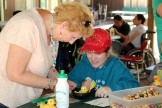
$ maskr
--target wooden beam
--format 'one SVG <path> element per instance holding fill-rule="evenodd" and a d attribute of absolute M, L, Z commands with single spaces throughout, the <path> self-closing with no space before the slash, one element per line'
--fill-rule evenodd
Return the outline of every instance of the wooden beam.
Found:
<path fill-rule="evenodd" d="M 152 1 L 153 0 L 148 0 L 148 22 L 147 20 L 148 29 L 154 31 L 154 26 L 155 24 L 153 14 Z M 151 40 L 150 47 L 151 47 L 153 52 L 154 52 L 154 46 L 153 48 L 154 42 L 154 34 L 148 34 L 149 39 Z"/>

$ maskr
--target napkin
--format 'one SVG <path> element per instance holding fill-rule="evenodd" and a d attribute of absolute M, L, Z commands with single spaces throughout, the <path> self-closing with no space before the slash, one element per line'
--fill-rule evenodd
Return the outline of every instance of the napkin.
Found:
<path fill-rule="evenodd" d="M 97 98 L 99 99 L 95 99 L 84 103 L 89 104 L 95 106 L 103 107 L 110 106 L 109 102 L 109 98 Z"/>

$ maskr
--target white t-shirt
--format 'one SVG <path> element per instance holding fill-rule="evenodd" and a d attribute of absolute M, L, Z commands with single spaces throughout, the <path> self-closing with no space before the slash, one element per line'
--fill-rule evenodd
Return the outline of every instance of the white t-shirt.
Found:
<path fill-rule="evenodd" d="M 133 38 L 135 39 L 130 42 L 137 48 L 140 48 L 141 46 L 141 39 L 142 33 L 143 35 L 146 31 L 143 27 L 143 25 L 139 25 L 135 27 L 130 31 L 129 36 L 132 36 L 133 34 L 136 30 L 140 32 L 139 33 L 137 37 L 135 38 Z"/>
<path fill-rule="evenodd" d="M 9 44 L 14 44 L 19 46 L 27 50 L 32 53 L 32 55 L 26 70 L 36 74 L 40 76 L 47 77 L 47 75 L 52 64 L 52 59 L 48 44 L 47 43 L 47 39 L 46 32 L 43 20 L 35 8 L 34 10 L 30 10 L 24 11 L 11 18 L 3 29 L 0 35 L 0 86 L 0 103 L 1 103 L 11 108 L 15 108 L 32 100 L 31 99 L 38 97 L 42 94 L 43 89 L 34 88 L 21 85 L 17 83 L 8 80 L 7 76 L 6 75 L 6 62 L 8 54 Z"/>

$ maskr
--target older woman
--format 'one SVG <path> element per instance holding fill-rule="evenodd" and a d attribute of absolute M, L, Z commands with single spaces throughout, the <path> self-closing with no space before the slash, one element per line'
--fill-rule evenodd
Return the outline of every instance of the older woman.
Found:
<path fill-rule="evenodd" d="M 55 64 L 56 57 L 57 51 L 57 41 L 69 42 L 71 44 L 77 39 L 81 38 L 83 36 L 89 36 L 93 33 L 93 29 L 91 28 L 90 24 L 92 20 L 91 15 L 89 8 L 79 3 L 75 2 L 71 2 L 66 4 L 62 4 L 55 9 L 54 13 L 49 12 L 48 10 L 40 9 L 27 10 L 19 13 L 10 19 L 6 25 L 3 29 L 0 35 L 0 51 L 1 49 L 0 58 L 0 83 L 1 87 L 0 92 L 0 106 L 4 105 L 8 107 L 13 108 L 17 107 L 28 102 L 32 99 L 40 96 L 42 92 L 43 88 L 49 89 L 53 89 L 57 80 L 55 76 L 58 72 L 51 68 L 53 63 Z"/>

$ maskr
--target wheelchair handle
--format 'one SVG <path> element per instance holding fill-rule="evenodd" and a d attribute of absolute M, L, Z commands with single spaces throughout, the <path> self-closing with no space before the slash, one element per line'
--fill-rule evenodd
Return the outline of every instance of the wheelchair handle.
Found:
<path fill-rule="evenodd" d="M 150 30 L 146 30 L 146 34 L 151 33 L 157 33 L 154 31 Z"/>

